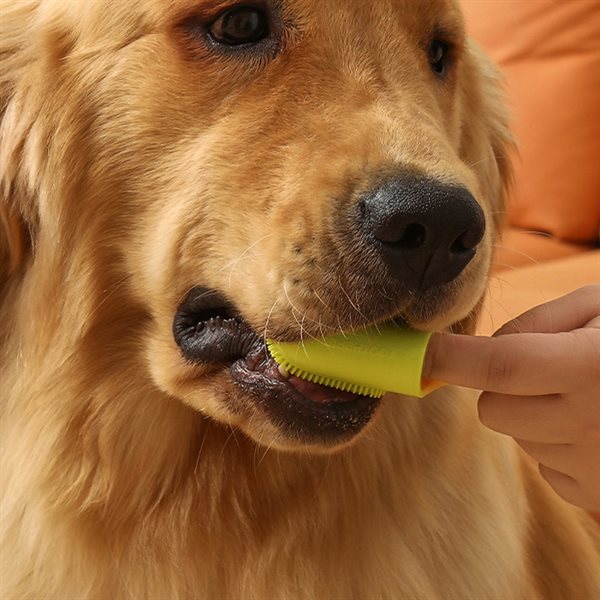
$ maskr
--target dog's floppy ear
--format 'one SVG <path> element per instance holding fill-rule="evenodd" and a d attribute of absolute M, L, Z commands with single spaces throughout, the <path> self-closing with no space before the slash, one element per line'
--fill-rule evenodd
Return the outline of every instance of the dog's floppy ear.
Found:
<path fill-rule="evenodd" d="M 28 196 L 24 183 L 19 181 L 19 173 L 22 167 L 25 139 L 29 130 L 27 123 L 27 107 L 17 97 L 17 85 L 31 58 L 27 52 L 27 42 L 30 32 L 27 24 L 31 22 L 38 3 L 34 2 L 2 4 L 2 27 L 0 33 L 0 146 L 3 150 L 0 154 L 0 290 L 13 273 L 18 271 L 29 252 L 32 226 L 29 222 L 31 215 L 26 215 L 31 204 L 25 201 Z"/>
<path fill-rule="evenodd" d="M 509 127 L 509 119 L 504 90 L 504 80 L 498 68 L 474 42 L 470 41 L 465 54 L 464 75 L 460 80 L 463 112 L 462 122 L 461 157 L 477 176 L 479 190 L 487 204 L 491 207 L 494 224 L 494 244 L 500 235 L 507 220 L 507 195 L 512 182 L 513 173 L 511 159 L 515 146 Z M 483 297 L 476 308 L 466 319 L 454 325 L 453 330 L 459 333 L 474 333 L 479 313 L 483 305 Z"/>
<path fill-rule="evenodd" d="M 28 252 L 29 244 L 29 240 L 25 224 L 15 211 L 2 203 L 0 206 L 0 286 L 12 274 L 18 270 Z"/>
<path fill-rule="evenodd" d="M 3 149 L 0 159 L 0 289 L 10 276 L 18 271 L 29 252 L 30 244 L 30 229 L 23 204 L 24 192 L 19 190 L 17 179 L 18 169 L 22 160 L 21 155 L 22 144 L 14 139 L 15 130 L 11 125 L 9 115 L 5 104 L 0 111 L 0 144 Z"/>
<path fill-rule="evenodd" d="M 509 128 L 509 119 L 504 90 L 504 80 L 498 68 L 472 40 L 468 45 L 465 60 L 465 70 L 469 75 L 461 79 L 463 106 L 463 123 L 461 145 L 461 157 L 477 175 L 481 192 L 492 207 L 497 234 L 506 221 L 506 196 L 512 182 L 511 154 L 514 150 L 515 144 Z"/>
<path fill-rule="evenodd" d="M 28 253 L 30 242 L 29 230 L 22 203 L 23 195 L 18 188 L 17 176 L 21 158 L 22 144 L 15 141 L 15 129 L 12 125 L 7 105 L 11 101 L 7 97 L 1 98 L 2 89 L 0 96 L 3 106 L 0 107 L 0 144 L 3 150 L 0 159 L 0 287 L 6 282 L 11 275 L 18 271 Z"/>
<path fill-rule="evenodd" d="M 0 113 L 0 144 L 3 148 L 2 157 L 0 157 L 0 287 L 10 276 L 18 271 L 28 253 L 30 247 L 28 230 L 20 199 L 20 194 L 17 188 L 17 175 L 21 158 L 21 144 L 15 144 L 15 131 L 12 125 L 9 113 L 5 104 Z M 7 98 L 2 98 L 7 103 L 11 101 Z"/>

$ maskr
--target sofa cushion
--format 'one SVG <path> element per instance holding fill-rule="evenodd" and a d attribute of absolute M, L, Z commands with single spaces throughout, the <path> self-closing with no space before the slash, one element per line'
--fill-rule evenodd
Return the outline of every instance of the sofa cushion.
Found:
<path fill-rule="evenodd" d="M 512 227 L 506 230 L 497 244 L 494 262 L 494 271 L 512 270 L 518 267 L 535 265 L 544 262 L 556 260 L 592 251 L 592 247 L 582 243 L 575 243 L 562 240 L 547 234 L 541 234 Z"/>
<path fill-rule="evenodd" d="M 521 157 L 515 159 L 516 185 L 511 199 L 510 218 L 512 225 L 550 233 L 562 239 L 580 241 L 598 239 L 600 222 L 600 2 L 596 0 L 561 1 L 535 0 L 463 0 L 468 26 L 472 35 L 501 66 L 506 78 L 515 131 Z"/>

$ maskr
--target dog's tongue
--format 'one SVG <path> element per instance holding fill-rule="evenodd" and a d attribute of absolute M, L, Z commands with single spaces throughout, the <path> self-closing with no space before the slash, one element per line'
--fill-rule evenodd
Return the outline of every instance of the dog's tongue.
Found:
<path fill-rule="evenodd" d="M 294 376 L 290 376 L 287 381 L 293 387 L 305 397 L 315 402 L 324 403 L 332 402 L 341 403 L 355 401 L 362 396 L 355 394 L 335 389 L 301 379 Z"/>
<path fill-rule="evenodd" d="M 265 349 L 262 344 L 258 344 L 244 359 L 250 371 L 261 373 L 265 377 L 269 380 L 282 382 L 291 387 L 307 399 L 317 403 L 344 403 L 353 402 L 361 398 L 361 395 L 343 391 L 330 387 L 310 382 L 292 375 L 284 372 L 277 364 L 274 359 L 265 353 Z"/>

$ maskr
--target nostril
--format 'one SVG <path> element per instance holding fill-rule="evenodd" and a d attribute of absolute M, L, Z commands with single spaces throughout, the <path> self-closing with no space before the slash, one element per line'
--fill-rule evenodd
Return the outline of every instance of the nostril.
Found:
<path fill-rule="evenodd" d="M 392 245 L 400 250 L 418 249 L 425 245 L 428 236 L 426 227 L 418 222 L 402 222 L 408 220 L 402 217 L 397 219 L 397 215 L 392 215 L 392 218 L 382 219 L 383 223 L 374 223 L 370 225 L 375 238 L 380 242 L 388 245 Z M 364 204 L 360 207 L 361 212 L 366 216 L 366 210 Z M 368 221 L 368 217 L 363 220 Z"/>
<path fill-rule="evenodd" d="M 478 247 L 484 237 L 486 228 L 485 215 L 476 200 L 466 188 L 456 185 L 446 184 L 424 177 L 406 175 L 386 179 L 371 191 L 366 192 L 359 200 L 357 215 L 360 226 L 370 243 L 374 243 L 373 250 L 378 252 L 390 275 L 412 289 L 425 289 L 452 281 L 461 273 L 476 255 Z"/>
<path fill-rule="evenodd" d="M 420 248 L 425 244 L 427 237 L 427 231 L 423 225 L 416 223 L 412 223 L 407 225 L 399 239 L 396 242 L 399 246 L 405 249 L 416 249 Z"/>
<path fill-rule="evenodd" d="M 473 246 L 469 246 L 466 232 L 454 241 L 450 249 L 452 254 L 460 254 L 464 253 L 473 249 Z"/>
<path fill-rule="evenodd" d="M 478 246 L 481 241 L 483 236 L 483 232 L 481 227 L 471 227 L 462 233 L 452 244 L 450 250 L 452 254 L 461 254 L 472 251 Z"/>

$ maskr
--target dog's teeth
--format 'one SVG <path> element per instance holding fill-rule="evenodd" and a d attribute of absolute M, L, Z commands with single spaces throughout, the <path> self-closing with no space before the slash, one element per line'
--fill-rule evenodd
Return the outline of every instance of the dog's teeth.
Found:
<path fill-rule="evenodd" d="M 278 368 L 279 372 L 285 379 L 289 379 L 291 375 L 290 374 L 285 368 L 284 366 L 280 365 Z"/>

